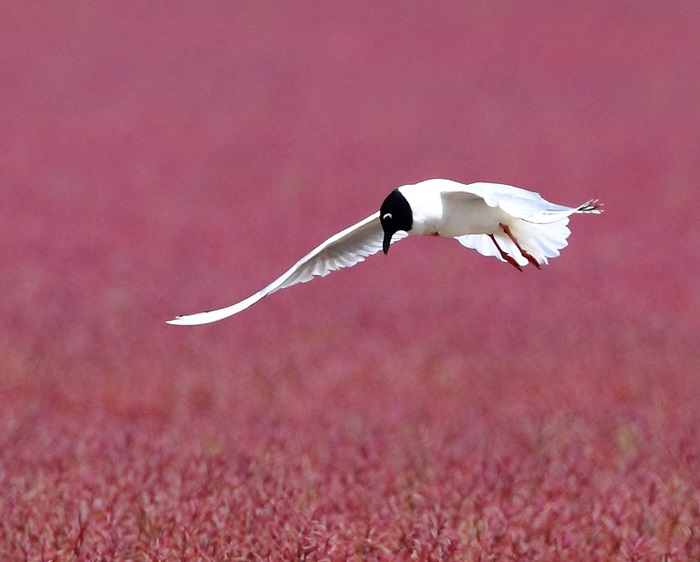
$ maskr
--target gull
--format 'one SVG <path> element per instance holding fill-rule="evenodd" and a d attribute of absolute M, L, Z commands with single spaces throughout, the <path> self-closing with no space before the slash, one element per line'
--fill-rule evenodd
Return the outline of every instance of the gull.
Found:
<path fill-rule="evenodd" d="M 383 202 L 379 211 L 329 238 L 301 259 L 285 273 L 261 290 L 244 300 L 224 308 L 177 317 L 167 322 L 174 325 L 201 325 L 221 320 L 243 311 L 275 291 L 309 281 L 316 276 L 321 277 L 339 269 L 352 266 L 381 251 L 388 255 L 390 245 L 410 235 L 450 237 L 485 256 L 493 256 L 522 271 L 522 267 L 531 264 L 538 269 L 567 245 L 569 216 L 578 213 L 602 213 L 601 205 L 594 198 L 574 208 L 548 202 L 537 193 L 508 185 L 482 182 L 467 185 L 447 179 L 430 179 L 415 184 L 401 186 L 390 193 Z"/>

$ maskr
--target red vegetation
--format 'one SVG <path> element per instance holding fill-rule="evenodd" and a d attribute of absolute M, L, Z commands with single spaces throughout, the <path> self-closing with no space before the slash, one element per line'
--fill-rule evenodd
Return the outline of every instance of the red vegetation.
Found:
<path fill-rule="evenodd" d="M 423 6 L 233 3 L 210 4 L 9 4 L 1 10 L 3 99 L 0 109 L 0 543 L 1 560 L 698 560 L 700 556 L 700 366 L 697 219 L 700 68 L 695 4 L 646 2 L 628 5 L 427 5 Z M 605 215 L 573 217 L 570 247 L 541 271 L 520 272 L 442 239 L 409 240 L 353 269 L 277 293 L 228 322 L 188 330 L 163 323 L 174 315 L 228 304 L 259 289 L 325 237 L 372 212 L 390 189 L 401 184 L 437 176 L 506 182 L 540 191 L 550 200 L 573 205 L 598 196 L 605 204 Z"/>

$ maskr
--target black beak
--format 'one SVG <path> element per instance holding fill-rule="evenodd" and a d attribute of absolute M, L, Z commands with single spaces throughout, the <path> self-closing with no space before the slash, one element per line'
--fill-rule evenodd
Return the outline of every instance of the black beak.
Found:
<path fill-rule="evenodd" d="M 388 254 L 389 248 L 390 246 L 393 233 L 387 232 L 385 230 L 384 234 L 383 243 L 383 251 L 385 255 Z"/>

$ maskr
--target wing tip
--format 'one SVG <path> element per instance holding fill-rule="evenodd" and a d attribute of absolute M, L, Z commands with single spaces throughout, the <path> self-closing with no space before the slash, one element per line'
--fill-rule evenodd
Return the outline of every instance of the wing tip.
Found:
<path fill-rule="evenodd" d="M 207 324 L 218 320 L 218 318 L 213 318 L 209 316 L 211 311 L 206 311 L 208 312 L 197 313 L 190 315 L 179 315 L 172 319 L 166 321 L 166 324 L 180 326 L 191 326 Z"/>
<path fill-rule="evenodd" d="M 166 324 L 178 326 L 195 325 L 185 319 L 189 318 L 186 316 L 177 316 L 174 318 L 169 320 L 165 320 Z"/>
<path fill-rule="evenodd" d="M 592 199 L 581 205 L 577 210 L 577 212 L 582 213 L 601 214 L 603 211 L 603 203 L 599 202 L 599 199 L 595 198 L 597 199 Z"/>

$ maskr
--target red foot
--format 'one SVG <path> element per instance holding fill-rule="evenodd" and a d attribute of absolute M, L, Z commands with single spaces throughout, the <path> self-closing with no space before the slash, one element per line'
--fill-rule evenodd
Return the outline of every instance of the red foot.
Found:
<path fill-rule="evenodd" d="M 500 247 L 495 238 L 493 234 L 489 234 L 489 236 L 492 240 L 499 252 L 501 257 L 507 262 L 522 272 L 522 268 L 513 257 L 509 255 Z"/>
<path fill-rule="evenodd" d="M 507 225 L 500 223 L 501 227 L 505 233 L 511 240 L 516 246 L 523 256 L 532 264 L 538 269 L 542 269 L 539 263 L 530 253 L 523 249 L 513 235 L 510 229 Z"/>

